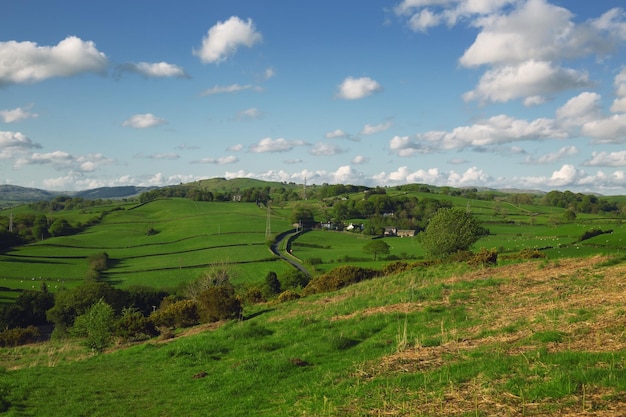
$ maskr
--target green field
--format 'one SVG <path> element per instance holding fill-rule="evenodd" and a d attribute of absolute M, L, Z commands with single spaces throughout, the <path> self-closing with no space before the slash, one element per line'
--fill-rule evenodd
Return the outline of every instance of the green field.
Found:
<path fill-rule="evenodd" d="M 0 255 L 2 266 L 0 286 L 12 289 L 24 289 L 39 288 L 41 282 L 46 282 L 52 290 L 65 286 L 70 287 L 84 281 L 88 268 L 87 257 L 103 251 L 109 255 L 112 265 L 104 274 L 107 280 L 122 287 L 144 285 L 162 288 L 171 288 L 194 279 L 212 264 L 230 264 L 236 284 L 261 281 L 269 271 L 282 272 L 292 267 L 273 258 L 266 243 L 267 210 L 251 203 L 219 203 L 197 202 L 186 199 L 156 200 L 140 206 L 126 206 L 124 210 L 111 211 L 100 223 L 72 236 L 52 238 L 24 246 L 19 246 Z M 290 229 L 284 213 L 273 209 L 270 216 L 270 226 L 273 233 Z M 149 235 L 145 234 L 151 228 L 156 230 L 157 234 Z M 15 295 L 13 291 L 5 292 L 4 296 Z M 70 212 L 66 217 L 75 220 Z"/>
<path fill-rule="evenodd" d="M 347 416 L 396 415 L 402 416 L 581 415 L 617 416 L 626 404 L 626 357 L 625 316 L 622 295 L 616 293 L 624 278 L 624 264 L 610 267 L 582 258 L 548 262 L 538 261 L 477 271 L 455 264 L 427 268 L 365 282 L 331 293 L 317 295 L 282 304 L 263 304 L 247 308 L 243 321 L 199 327 L 168 342 L 155 340 L 133 346 L 113 348 L 105 354 L 93 356 L 75 341 L 67 340 L 0 350 L 0 408 L 12 416 L 40 415 L 57 416 L 205 416 Z"/>

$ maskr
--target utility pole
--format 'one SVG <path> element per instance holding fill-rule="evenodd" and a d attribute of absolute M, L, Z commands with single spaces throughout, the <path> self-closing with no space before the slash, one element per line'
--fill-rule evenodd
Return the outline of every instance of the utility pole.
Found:
<path fill-rule="evenodd" d="M 10 215 L 9 224 L 9 232 L 13 233 L 13 214 L 11 211 Z"/>
<path fill-rule="evenodd" d="M 266 225 L 266 229 L 265 234 L 266 238 L 269 238 L 271 235 L 271 216 L 270 201 L 268 201 L 267 204 L 267 212 Z"/>
<path fill-rule="evenodd" d="M 305 200 L 307 199 L 306 194 L 306 176 L 304 177 L 303 194 L 303 199 Z"/>

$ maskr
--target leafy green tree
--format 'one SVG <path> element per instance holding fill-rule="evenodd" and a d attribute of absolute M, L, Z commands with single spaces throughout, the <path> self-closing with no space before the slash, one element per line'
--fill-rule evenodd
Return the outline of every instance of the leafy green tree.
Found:
<path fill-rule="evenodd" d="M 48 221 L 45 215 L 41 215 L 36 217 L 32 229 L 32 233 L 33 237 L 37 240 L 42 240 L 50 236 L 48 229 Z"/>
<path fill-rule="evenodd" d="M 73 229 L 71 225 L 67 220 L 63 219 L 56 219 L 52 224 L 49 229 L 49 233 L 53 236 L 65 236 L 73 234 Z"/>
<path fill-rule="evenodd" d="M 101 299 L 87 309 L 85 313 L 77 317 L 71 332 L 74 335 L 81 337 L 86 337 L 85 344 L 94 351 L 100 352 L 111 344 L 112 337 L 115 320 L 115 316 L 113 308 L 102 299 Z"/>
<path fill-rule="evenodd" d="M 296 204 L 293 209 L 289 217 L 289 222 L 292 224 L 300 224 L 304 227 L 309 227 L 315 224 L 315 220 L 313 210 L 310 206 L 302 204 Z"/>
<path fill-rule="evenodd" d="M 420 233 L 420 240 L 423 248 L 429 256 L 442 258 L 460 251 L 468 250 L 474 243 L 483 236 L 488 234 L 488 230 L 482 227 L 477 219 L 464 210 L 456 208 L 444 208 L 437 211 L 430 220 L 424 232 Z"/>
<path fill-rule="evenodd" d="M 269 296 L 281 293 L 281 284 L 278 278 L 276 273 L 274 271 L 270 271 L 265 278 L 265 290 Z"/>
<path fill-rule="evenodd" d="M 383 254 L 389 254 L 390 250 L 390 247 L 384 240 L 378 239 L 371 241 L 364 245 L 363 250 L 365 253 L 373 255 L 375 262 L 378 255 Z"/>
<path fill-rule="evenodd" d="M 234 286 L 226 284 L 213 287 L 206 290 L 201 293 L 198 300 L 199 312 L 202 320 L 206 322 L 213 322 L 221 320 L 237 318 L 242 312 L 241 302 L 236 296 Z"/>
<path fill-rule="evenodd" d="M 569 209 L 565 211 L 563 215 L 563 219 L 567 222 L 573 222 L 576 218 L 577 217 L 575 212 L 573 210 Z"/>

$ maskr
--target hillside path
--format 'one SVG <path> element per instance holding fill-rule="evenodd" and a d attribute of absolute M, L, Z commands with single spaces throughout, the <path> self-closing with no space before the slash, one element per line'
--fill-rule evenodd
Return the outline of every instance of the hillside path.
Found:
<path fill-rule="evenodd" d="M 305 231 L 299 231 L 296 229 L 293 229 L 280 233 L 276 238 L 274 242 L 270 247 L 270 251 L 275 255 L 279 257 L 292 265 L 303 273 L 308 277 L 312 277 L 311 276 L 310 272 L 298 261 L 302 261 L 290 253 L 291 241 L 304 232 Z M 282 253 L 279 249 L 281 242 L 286 239 L 288 239 L 286 247 L 287 249 L 287 253 Z"/>

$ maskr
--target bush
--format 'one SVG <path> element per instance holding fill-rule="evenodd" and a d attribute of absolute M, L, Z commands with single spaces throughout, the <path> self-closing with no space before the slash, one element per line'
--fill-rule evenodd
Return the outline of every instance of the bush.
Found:
<path fill-rule="evenodd" d="M 39 330 L 33 326 L 29 326 L 25 328 L 18 327 L 10 329 L 6 329 L 0 333 L 0 347 L 15 347 L 17 346 L 35 342 L 40 335 Z"/>
<path fill-rule="evenodd" d="M 292 269 L 284 275 L 280 281 L 282 290 L 291 289 L 304 288 L 309 282 L 309 277 L 302 272 L 296 269 Z"/>
<path fill-rule="evenodd" d="M 291 290 L 287 290 L 278 295 L 278 301 L 281 303 L 294 300 L 301 298 L 299 294 Z"/>
<path fill-rule="evenodd" d="M 498 254 L 495 248 L 489 250 L 485 248 L 481 248 L 478 252 L 473 254 L 468 261 L 467 261 L 469 265 L 474 266 L 492 266 L 497 264 L 497 258 Z"/>
<path fill-rule="evenodd" d="M 613 231 L 614 230 L 610 230 L 604 231 L 600 229 L 590 229 L 592 230 L 585 231 L 582 235 L 578 240 L 579 242 L 582 241 L 587 240 L 599 235 L 612 233 Z"/>
<path fill-rule="evenodd" d="M 77 317 L 71 332 L 74 335 L 80 337 L 86 337 L 85 345 L 95 351 L 100 352 L 110 345 L 112 337 L 114 322 L 114 313 L 113 308 L 102 299 L 91 306 L 84 314 Z"/>
<path fill-rule="evenodd" d="M 208 289 L 202 292 L 198 299 L 200 317 L 202 321 L 213 322 L 225 319 L 231 319 L 236 318 L 242 313 L 241 301 L 236 297 L 234 289 L 231 285 L 220 285 Z"/>
<path fill-rule="evenodd" d="M 165 327 L 169 328 L 188 327 L 198 324 L 200 318 L 197 304 L 192 300 L 183 300 L 172 302 L 167 301 L 166 299 L 161 307 L 150 315 L 150 319 L 156 327 Z"/>
<path fill-rule="evenodd" d="M 154 324 L 149 318 L 145 316 L 136 308 L 126 308 L 122 310 L 122 314 L 115 324 L 114 329 L 114 334 L 123 340 L 129 342 L 145 340 L 150 338 L 159 334 L 159 333 Z"/>
<path fill-rule="evenodd" d="M 304 289 L 303 294 L 307 295 L 317 293 L 333 291 L 358 282 L 376 277 L 380 275 L 378 271 L 371 269 L 348 265 L 344 265 L 334 269 L 325 274 L 314 278 L 309 283 Z"/>

